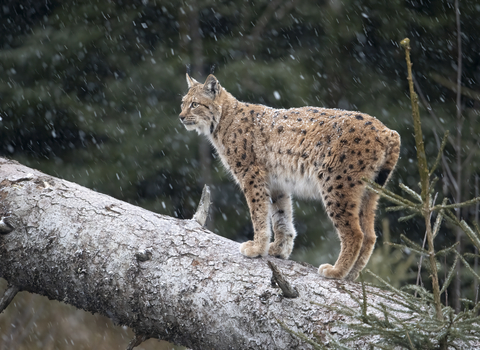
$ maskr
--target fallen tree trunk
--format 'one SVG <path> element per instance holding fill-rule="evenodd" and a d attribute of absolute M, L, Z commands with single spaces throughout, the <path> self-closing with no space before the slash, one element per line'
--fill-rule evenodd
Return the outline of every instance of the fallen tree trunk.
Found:
<path fill-rule="evenodd" d="M 0 158 L 0 275 L 11 284 L 10 293 L 23 290 L 43 295 L 91 312 L 103 314 L 120 324 L 130 326 L 138 336 L 131 347 L 143 339 L 154 337 L 196 349 L 311 349 L 310 345 L 285 330 L 278 321 L 282 322 L 289 328 L 326 343 L 330 334 L 339 339 L 349 336 L 348 330 L 334 325 L 334 321 L 347 318 L 319 305 L 330 305 L 335 302 L 353 306 L 357 305 L 340 285 L 355 295 L 361 296 L 361 286 L 357 284 L 321 278 L 313 266 L 269 257 L 257 259 L 244 258 L 238 251 L 239 244 L 214 234 L 194 220 L 180 220 L 154 213 L 82 187 L 73 183 L 46 175 L 12 161 Z M 298 291 L 299 296 L 295 298 L 283 297 L 281 290 L 271 285 L 272 273 L 266 261 L 274 262 L 284 276 Z M 350 344 L 363 349 L 368 339 L 359 339 Z M 369 301 L 375 303 L 376 296 L 369 296 Z"/>

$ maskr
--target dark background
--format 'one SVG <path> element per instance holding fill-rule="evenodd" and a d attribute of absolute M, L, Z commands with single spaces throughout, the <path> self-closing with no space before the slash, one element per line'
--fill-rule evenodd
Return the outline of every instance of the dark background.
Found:
<path fill-rule="evenodd" d="M 450 171 L 454 179 L 460 170 L 460 196 L 463 201 L 474 196 L 476 175 L 480 169 L 479 144 L 480 4 L 473 0 L 460 2 L 462 50 L 462 84 L 473 93 L 461 99 L 462 118 L 458 120 L 455 88 L 458 62 L 457 31 L 453 1 L 351 1 L 243 1 L 70 1 L 2 0 L 0 6 L 0 155 L 156 212 L 180 218 L 192 218 L 204 183 L 211 184 L 213 199 L 209 228 L 219 234 L 240 242 L 251 238 L 253 231 L 243 195 L 229 178 L 206 141 L 193 132 L 187 132 L 178 120 L 181 98 L 187 90 L 185 75 L 187 64 L 196 79 L 202 82 L 215 65 L 215 74 L 223 86 L 240 100 L 284 108 L 308 105 L 362 111 L 375 116 L 402 136 L 401 157 L 389 188 L 400 194 L 399 181 L 418 191 L 416 159 L 404 53 L 398 42 L 407 36 L 411 39 L 414 77 L 431 109 L 421 109 L 426 150 L 432 164 L 444 131 L 450 129 L 452 135 L 445 152 L 445 162 L 437 172 L 440 179 L 435 190 L 443 197 L 456 198 L 452 183 L 444 174 Z M 91 316 L 39 297 L 21 294 L 15 299 L 16 305 L 0 316 L 0 349 L 91 349 L 103 335 L 105 349 L 125 348 L 132 333 L 99 316 Z M 402 233 L 421 245 L 425 228 L 420 218 L 398 224 L 397 219 L 407 213 L 384 211 L 386 204 L 382 200 L 377 220 L 377 247 L 367 267 L 397 286 L 415 282 L 418 256 L 382 245 L 386 241 L 399 242 Z M 299 233 L 292 259 L 315 264 L 334 263 L 339 250 L 338 238 L 320 202 L 294 201 L 296 224 Z M 460 289 L 463 297 L 475 298 L 477 285 L 461 270 Z M 456 231 L 446 224 L 437 238 L 438 249 L 456 241 Z M 19 333 L 11 326 L 22 318 L 32 321 Z M 151 340 L 140 347 L 162 349 L 173 348 Z M 475 220 L 475 206 L 460 213 L 468 221 Z M 473 252 L 472 246 L 463 239 L 462 251 Z M 81 338 L 70 335 L 68 329 L 80 329 Z M 444 261 L 440 271 L 442 277 L 450 261 Z M 61 332 L 53 331 L 55 322 L 62 324 Z M 428 285 L 428 276 L 424 274 L 421 279 Z M 452 290 L 449 302 L 456 296 Z"/>

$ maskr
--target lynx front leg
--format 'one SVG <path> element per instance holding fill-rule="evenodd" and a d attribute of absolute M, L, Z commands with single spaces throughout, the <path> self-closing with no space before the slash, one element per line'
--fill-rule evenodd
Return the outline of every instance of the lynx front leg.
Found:
<path fill-rule="evenodd" d="M 242 186 L 249 209 L 254 230 L 254 240 L 245 242 L 240 245 L 240 252 L 244 255 L 250 257 L 264 256 L 268 253 L 270 238 L 270 230 L 271 232 L 269 216 L 270 218 L 270 199 L 269 192 L 266 185 L 265 176 L 259 171 L 246 173 Z"/>
<path fill-rule="evenodd" d="M 296 232 L 293 223 L 293 216 L 292 211 L 291 196 L 280 191 L 272 191 L 271 196 L 271 203 L 272 223 L 274 234 L 274 242 L 270 244 L 269 250 L 269 254 L 280 258 L 287 259 L 291 253 L 293 248 Z"/>

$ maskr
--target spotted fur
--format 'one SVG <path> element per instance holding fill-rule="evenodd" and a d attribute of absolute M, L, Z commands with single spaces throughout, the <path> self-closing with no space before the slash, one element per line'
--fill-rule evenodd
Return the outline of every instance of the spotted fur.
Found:
<path fill-rule="evenodd" d="M 387 128 L 377 119 L 363 113 L 313 107 L 282 109 L 240 102 L 223 88 L 214 76 L 210 75 L 202 85 L 187 75 L 188 93 L 183 97 L 180 118 L 187 129 L 206 135 L 215 148 L 224 164 L 243 191 L 249 208 L 254 230 L 254 240 L 241 244 L 240 252 L 249 257 L 272 255 L 287 259 L 292 251 L 296 233 L 293 223 L 291 196 L 321 200 L 341 239 L 341 251 L 335 265 L 324 264 L 319 267 L 319 274 L 329 278 L 354 280 L 367 263 L 375 245 L 374 219 L 378 196 L 366 190 L 362 177 L 371 179 L 383 186 L 387 181 L 398 160 L 400 148 L 400 137 L 398 133 Z M 270 243 L 271 229 L 274 233 L 274 242 Z"/>

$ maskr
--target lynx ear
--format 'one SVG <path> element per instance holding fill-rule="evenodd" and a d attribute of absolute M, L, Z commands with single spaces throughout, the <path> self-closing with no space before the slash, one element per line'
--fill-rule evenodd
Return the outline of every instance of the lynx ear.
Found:
<path fill-rule="evenodd" d="M 207 78 L 204 84 L 204 91 L 213 98 L 218 95 L 218 94 L 220 90 L 220 85 L 218 81 L 214 75 L 210 74 Z"/>
<path fill-rule="evenodd" d="M 194 86 L 194 85 L 201 84 L 193 78 L 190 77 L 188 73 L 186 73 L 186 78 L 188 86 L 188 88 L 190 88 Z"/>

